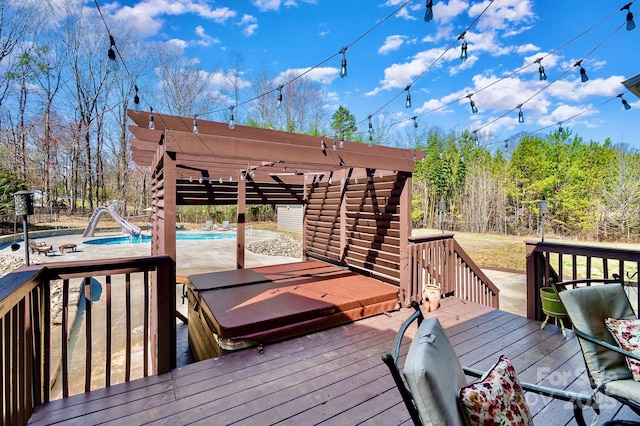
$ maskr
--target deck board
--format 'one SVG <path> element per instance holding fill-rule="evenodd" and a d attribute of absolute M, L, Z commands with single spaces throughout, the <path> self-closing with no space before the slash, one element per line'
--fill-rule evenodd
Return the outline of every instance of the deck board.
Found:
<path fill-rule="evenodd" d="M 347 425 L 357 424 L 390 425 L 411 424 L 409 416 L 386 366 L 381 362 L 381 352 L 390 350 L 397 329 L 413 310 L 403 309 L 265 346 L 263 354 L 252 348 L 180 367 L 162 376 L 150 377 L 50 403 L 37 409 L 29 422 L 34 425 L 55 423 L 84 424 L 163 424 L 170 425 L 193 424 L 237 424 L 244 425 L 267 424 L 298 425 L 302 424 Z M 520 380 L 588 393 L 590 389 L 586 377 L 583 359 L 572 333 L 565 340 L 557 326 L 549 325 L 542 331 L 539 323 L 516 315 L 447 297 L 437 312 L 424 314 L 439 317 L 463 365 L 485 370 L 491 367 L 501 353 L 512 359 Z M 537 424 L 573 424 L 573 414 L 570 404 L 529 394 L 530 405 Z M 602 401 L 601 422 L 615 418 L 640 419 L 611 399 Z M 413 325 L 400 347 L 402 364 L 415 330 Z M 594 418 L 593 410 L 585 409 L 585 417 L 588 423 Z"/>

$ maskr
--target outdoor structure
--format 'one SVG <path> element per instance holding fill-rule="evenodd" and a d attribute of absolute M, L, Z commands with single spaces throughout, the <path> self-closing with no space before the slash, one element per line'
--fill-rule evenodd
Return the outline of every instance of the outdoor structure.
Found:
<path fill-rule="evenodd" d="M 198 120 L 198 133 L 193 132 L 193 119 L 153 113 L 154 130 L 149 129 L 150 114 L 128 111 L 128 115 L 138 125 L 129 127 L 135 137 L 132 141 L 133 159 L 138 165 L 152 167 L 152 255 L 166 254 L 175 259 L 176 205 L 237 205 L 237 269 L 244 269 L 245 231 L 245 209 L 247 205 L 263 204 L 282 205 L 302 205 L 304 209 L 303 246 L 305 256 L 359 269 L 363 273 L 399 287 L 401 303 L 406 304 L 421 296 L 410 288 L 408 244 L 411 233 L 411 181 L 415 163 L 423 158 L 422 152 L 333 139 L 329 137 L 303 135 L 236 125 L 232 130 L 226 123 Z"/>

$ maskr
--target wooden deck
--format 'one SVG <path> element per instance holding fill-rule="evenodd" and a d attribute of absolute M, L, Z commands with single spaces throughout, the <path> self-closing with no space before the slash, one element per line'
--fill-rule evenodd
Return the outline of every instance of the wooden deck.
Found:
<path fill-rule="evenodd" d="M 263 355 L 253 348 L 180 367 L 167 374 L 143 379 L 51 402 L 37 409 L 29 422 L 34 425 L 64 423 L 85 425 L 103 423 L 134 425 L 141 424 L 228 424 L 353 425 L 357 424 L 388 425 L 410 424 L 410 419 L 385 365 L 381 362 L 381 352 L 390 350 L 398 327 L 413 310 L 405 309 L 386 315 L 381 315 L 267 346 Z M 513 361 L 521 380 L 589 393 L 589 388 L 577 342 L 571 332 L 565 340 L 558 328 L 550 324 L 542 331 L 539 323 L 522 317 L 448 297 L 437 312 L 464 366 L 488 369 L 502 353 Z M 561 425 L 573 423 L 571 405 L 530 394 L 529 404 L 535 414 L 536 425 Z M 602 399 L 598 424 L 616 418 L 639 420 L 632 412 L 609 399 Z M 585 409 L 585 418 L 589 424 L 595 418 L 592 409 Z M 409 341 L 408 337 L 402 349 L 406 353 Z"/>

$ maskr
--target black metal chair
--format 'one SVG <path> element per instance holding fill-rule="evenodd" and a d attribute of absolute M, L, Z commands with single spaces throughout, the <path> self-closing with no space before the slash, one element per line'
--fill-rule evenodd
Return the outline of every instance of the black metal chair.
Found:
<path fill-rule="evenodd" d="M 573 331 L 578 337 L 594 394 L 600 392 L 630 407 L 636 414 L 640 415 L 640 382 L 634 380 L 627 364 L 627 357 L 640 361 L 640 355 L 621 348 L 605 323 L 606 318 L 623 319 L 638 319 L 630 303 L 622 282 L 617 280 L 586 279 L 553 283 L 573 325 Z"/>
<path fill-rule="evenodd" d="M 419 304 L 414 301 L 411 306 L 416 310 L 401 326 L 396 336 L 391 353 L 385 351 L 382 355 L 382 360 L 387 365 L 411 417 L 414 425 L 431 424 L 461 425 L 467 422 L 457 400 L 460 388 L 467 384 L 466 376 L 480 377 L 485 373 L 475 369 L 462 367 L 437 317 L 424 320 Z M 578 425 L 586 425 L 581 408 L 591 405 L 598 414 L 599 410 L 593 398 L 587 395 L 539 386 L 533 384 L 521 383 L 522 388 L 526 391 L 573 403 L 574 416 Z M 414 337 L 401 374 L 398 364 L 401 342 L 409 326 L 416 320 L 418 321 L 418 331 Z"/>

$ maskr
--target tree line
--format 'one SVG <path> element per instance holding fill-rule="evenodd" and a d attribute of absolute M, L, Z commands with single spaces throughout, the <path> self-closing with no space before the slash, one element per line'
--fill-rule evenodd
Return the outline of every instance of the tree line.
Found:
<path fill-rule="evenodd" d="M 110 34 L 95 10 L 75 7 L 75 1 L 61 1 L 44 8 L 29 2 L 0 1 L 0 198 L 0 215 L 11 216 L 14 191 L 23 188 L 41 191 L 43 208 L 65 207 L 73 214 L 89 213 L 113 199 L 121 200 L 132 214 L 141 214 L 149 204 L 149 169 L 133 165 L 126 112 L 137 94 L 144 109 L 189 117 L 227 121 L 232 113 L 240 124 L 317 135 L 329 135 L 362 142 L 409 148 L 426 152 L 425 160 L 417 164 L 413 182 L 413 222 L 416 227 L 439 228 L 443 218 L 447 230 L 532 235 L 540 233 L 540 201 L 544 196 L 550 207 L 545 221 L 547 233 L 593 239 L 636 239 L 639 224 L 640 184 L 637 153 L 623 146 L 584 140 L 567 129 L 544 135 L 524 135 L 514 138 L 506 150 L 487 141 L 477 141 L 472 135 L 432 127 L 390 126 L 383 114 L 372 118 L 374 133 L 356 127 L 355 117 L 342 105 L 332 115 L 326 103 L 331 98 L 322 85 L 302 76 L 272 74 L 267 67 L 249 72 L 244 69 L 242 53 L 234 52 L 220 58 L 214 69 L 205 69 L 197 58 L 188 57 L 183 48 L 170 43 L 142 44 L 123 28 L 112 27 Z M 183 221 L 232 215 L 231 209 L 184 209 Z M 118 54 L 116 64 L 106 56 L 112 34 L 116 35 Z M 268 208 L 259 208 L 255 217 L 269 217 Z"/>

